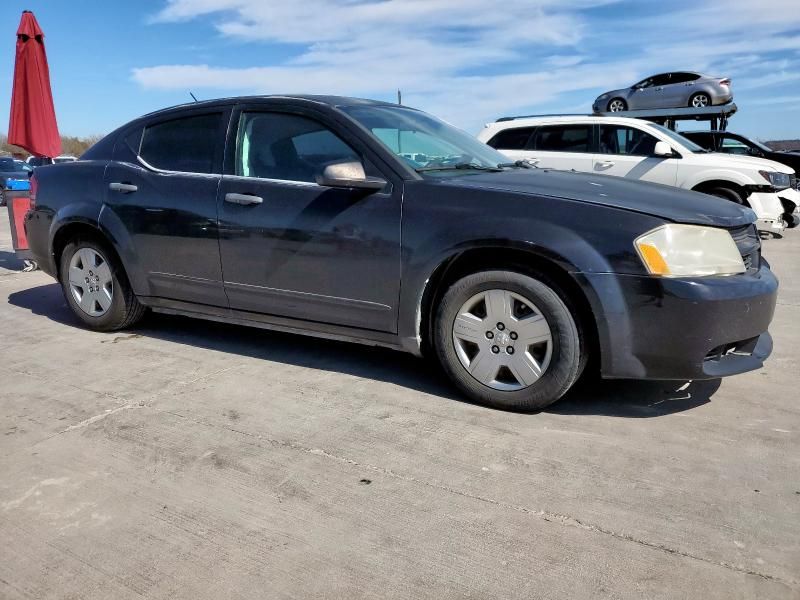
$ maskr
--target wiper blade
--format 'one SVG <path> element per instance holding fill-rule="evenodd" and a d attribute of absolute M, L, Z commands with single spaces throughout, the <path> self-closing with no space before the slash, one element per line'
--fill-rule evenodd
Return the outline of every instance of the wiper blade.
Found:
<path fill-rule="evenodd" d="M 499 163 L 497 166 L 500 168 L 511 168 L 515 167 L 520 168 L 531 169 L 538 168 L 532 163 L 526 160 L 518 160 L 513 162 L 503 163 Z"/>
<path fill-rule="evenodd" d="M 472 163 L 459 163 L 452 165 L 425 167 L 421 167 L 414 170 L 417 172 L 439 171 L 458 170 L 477 170 L 498 172 L 503 170 L 499 166 L 495 167 L 480 165 Z"/>

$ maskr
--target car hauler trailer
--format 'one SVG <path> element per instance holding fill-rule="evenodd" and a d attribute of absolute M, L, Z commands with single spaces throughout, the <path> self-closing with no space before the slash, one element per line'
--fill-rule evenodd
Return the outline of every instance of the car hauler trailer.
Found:
<path fill-rule="evenodd" d="M 723 131 L 727 128 L 728 119 L 739 110 L 733 101 L 726 104 L 700 108 L 688 107 L 678 108 L 633 110 L 610 112 L 600 112 L 594 113 L 601 116 L 629 117 L 643 119 L 663 125 L 674 131 L 677 121 L 709 121 L 711 130 Z"/>

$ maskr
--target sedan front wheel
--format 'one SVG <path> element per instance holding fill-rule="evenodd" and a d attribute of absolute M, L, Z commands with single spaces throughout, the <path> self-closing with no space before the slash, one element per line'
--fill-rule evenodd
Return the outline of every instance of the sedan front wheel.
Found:
<path fill-rule="evenodd" d="M 577 323 L 559 291 L 547 283 L 519 273 L 507 271 L 486 271 L 467 276 L 457 282 L 446 292 L 438 309 L 435 330 L 437 351 L 444 368 L 459 388 L 471 398 L 483 404 L 517 410 L 533 410 L 542 408 L 559 399 L 577 380 L 586 362 L 586 349 Z"/>

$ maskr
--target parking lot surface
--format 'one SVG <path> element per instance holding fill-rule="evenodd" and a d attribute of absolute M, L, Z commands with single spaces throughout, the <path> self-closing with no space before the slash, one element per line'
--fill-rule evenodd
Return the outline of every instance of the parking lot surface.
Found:
<path fill-rule="evenodd" d="M 541 414 L 512 414 L 463 403 L 435 367 L 397 352 L 155 314 L 131 331 L 103 334 L 83 330 L 67 308 L 58 285 L 42 272 L 22 273 L 12 251 L 5 215 L 0 215 L 0 596 L 4 598 L 487 598 L 800 598 L 800 381 L 797 356 L 800 340 L 800 230 L 765 242 L 764 253 L 782 282 L 773 328 L 776 350 L 764 369 L 718 382 L 677 383 L 599 382 L 587 383 Z"/>

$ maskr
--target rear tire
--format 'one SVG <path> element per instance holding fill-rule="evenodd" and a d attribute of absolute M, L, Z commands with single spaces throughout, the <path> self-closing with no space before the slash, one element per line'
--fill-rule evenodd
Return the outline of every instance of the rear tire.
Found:
<path fill-rule="evenodd" d="M 132 325 L 142 317 L 146 309 L 137 299 L 131 288 L 123 268 L 113 251 L 101 242 L 91 239 L 76 239 L 70 241 L 65 247 L 61 255 L 59 269 L 59 277 L 66 300 L 75 315 L 89 328 L 99 331 L 112 331 L 126 328 Z"/>
<path fill-rule="evenodd" d="M 701 92 L 692 95 L 689 100 L 688 106 L 695 108 L 705 108 L 711 106 L 711 99 L 709 95 Z"/>
<path fill-rule="evenodd" d="M 505 409 L 528 411 L 541 409 L 560 399 L 578 379 L 587 362 L 587 346 L 577 320 L 567 306 L 568 299 L 552 282 L 509 271 L 485 271 L 469 275 L 457 281 L 448 289 L 437 308 L 434 326 L 434 344 L 441 364 L 456 386 L 470 398 L 484 405 Z"/>
<path fill-rule="evenodd" d="M 736 190 L 724 187 L 716 187 L 708 190 L 704 193 L 731 201 L 742 206 L 746 206 L 746 202 Z"/>
<path fill-rule="evenodd" d="M 617 112 L 624 111 L 628 110 L 628 106 L 626 101 L 621 98 L 615 98 L 610 100 L 607 106 L 607 112 Z"/>

